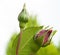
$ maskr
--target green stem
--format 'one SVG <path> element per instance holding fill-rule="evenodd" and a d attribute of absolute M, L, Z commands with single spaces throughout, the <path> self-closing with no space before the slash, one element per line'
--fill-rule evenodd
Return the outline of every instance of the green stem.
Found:
<path fill-rule="evenodd" d="M 20 35 L 18 39 L 18 41 L 16 49 L 16 55 L 18 55 L 18 52 L 21 40 L 22 35 L 22 31 L 21 29 Z"/>

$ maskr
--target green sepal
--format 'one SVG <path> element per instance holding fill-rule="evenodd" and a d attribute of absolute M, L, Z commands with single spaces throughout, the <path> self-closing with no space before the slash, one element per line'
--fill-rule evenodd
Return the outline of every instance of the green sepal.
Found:
<path fill-rule="evenodd" d="M 57 31 L 58 30 L 54 30 L 52 34 L 53 37 Z"/>
<path fill-rule="evenodd" d="M 39 46 L 41 47 L 44 39 L 44 36 L 39 36 L 41 37 L 38 37 L 35 41 L 38 45 Z"/>
<path fill-rule="evenodd" d="M 31 43 L 31 48 L 33 52 L 37 52 L 40 47 L 41 46 L 37 46 L 39 45 L 34 41 L 33 37 L 30 43 Z"/>

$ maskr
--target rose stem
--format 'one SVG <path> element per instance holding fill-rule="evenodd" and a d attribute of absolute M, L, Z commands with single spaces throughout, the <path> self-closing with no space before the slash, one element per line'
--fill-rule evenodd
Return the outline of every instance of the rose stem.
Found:
<path fill-rule="evenodd" d="M 21 40 L 22 32 L 21 30 L 20 35 L 18 39 L 16 50 L 16 55 L 18 55 L 18 52 Z"/>

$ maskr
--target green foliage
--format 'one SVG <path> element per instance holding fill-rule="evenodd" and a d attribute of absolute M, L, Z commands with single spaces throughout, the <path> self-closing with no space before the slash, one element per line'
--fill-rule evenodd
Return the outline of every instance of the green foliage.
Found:
<path fill-rule="evenodd" d="M 18 34 L 14 33 L 11 38 L 8 44 L 7 49 L 7 53 L 6 51 L 7 55 L 15 55 L 12 53 L 13 51 L 12 47 L 13 48 L 14 47 L 13 44 L 15 41 L 15 40 L 18 36 Z M 15 49 L 14 50 L 15 52 Z"/>
<path fill-rule="evenodd" d="M 58 45 L 57 48 L 59 52 L 60 55 L 60 40 Z"/>
<path fill-rule="evenodd" d="M 36 52 L 38 48 L 38 47 L 35 43 L 34 41 L 33 43 L 33 37 L 37 32 L 43 28 L 43 26 L 39 26 L 41 27 L 32 27 L 28 28 L 23 31 L 21 41 L 19 49 L 19 55 L 28 55 L 35 52 L 32 50 L 35 49 L 35 48 L 32 49 L 32 45 L 30 44 L 34 44 L 35 47 L 37 47 Z M 7 51 L 7 55 L 16 55 L 16 48 L 18 40 L 19 35 L 13 35 L 13 36 L 8 45 Z"/>
<path fill-rule="evenodd" d="M 60 55 L 60 50 L 59 49 L 60 49 L 60 46 L 58 47 L 58 49 L 53 44 L 51 44 L 46 47 L 42 47 L 38 50 L 36 55 Z M 18 34 L 15 33 L 15 34 L 12 35 L 12 38 L 10 40 L 7 47 L 7 55 L 12 55 L 13 53 L 12 53 L 12 47 L 14 47 L 14 44 L 12 44 L 16 42 L 17 36 Z M 32 45 L 32 49 L 34 47 L 35 49 L 36 45 L 33 44 L 32 42 L 30 45 Z M 29 46 L 26 46 L 28 48 Z M 13 50 L 15 50 L 14 48 Z M 31 40 L 32 41 L 32 40 Z M 32 44 L 33 44 L 33 45 Z M 37 49 L 37 48 L 36 49 Z"/>
<path fill-rule="evenodd" d="M 36 16 L 29 16 L 29 19 L 27 25 L 26 23 L 26 27 L 35 27 L 39 26 L 37 20 L 36 21 Z"/>
<path fill-rule="evenodd" d="M 51 44 L 46 47 L 44 47 L 40 48 L 38 52 L 37 51 L 37 55 L 59 55 L 59 53 L 56 47 L 52 44 Z"/>

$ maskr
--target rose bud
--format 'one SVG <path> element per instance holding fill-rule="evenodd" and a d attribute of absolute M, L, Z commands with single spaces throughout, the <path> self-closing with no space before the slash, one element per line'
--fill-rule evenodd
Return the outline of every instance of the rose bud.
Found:
<path fill-rule="evenodd" d="M 29 15 L 26 9 L 26 5 L 24 4 L 22 11 L 19 13 L 18 18 L 20 28 L 24 28 L 26 24 L 28 21 Z"/>
<path fill-rule="evenodd" d="M 34 38 L 35 42 L 40 46 L 43 47 L 50 44 L 51 40 L 50 36 L 52 32 L 52 30 L 42 30 L 36 34 Z"/>

